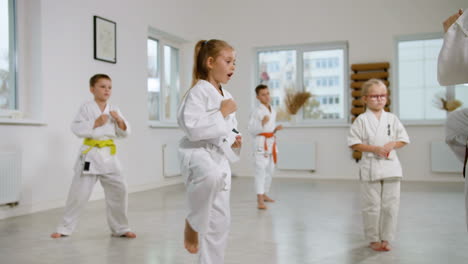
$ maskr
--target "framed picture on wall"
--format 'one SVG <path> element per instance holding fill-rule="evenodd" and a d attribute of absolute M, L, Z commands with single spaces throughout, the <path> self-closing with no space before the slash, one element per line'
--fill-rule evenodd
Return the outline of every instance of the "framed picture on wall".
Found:
<path fill-rule="evenodd" d="M 94 59 L 103 61 L 111 63 L 117 63 L 116 42 L 116 23 L 112 21 L 98 16 L 94 16 Z"/>

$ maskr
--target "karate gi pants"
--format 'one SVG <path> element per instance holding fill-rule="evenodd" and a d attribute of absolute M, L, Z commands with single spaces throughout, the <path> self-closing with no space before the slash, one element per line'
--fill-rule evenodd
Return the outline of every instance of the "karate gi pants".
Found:
<path fill-rule="evenodd" d="M 361 181 L 361 201 L 364 229 L 365 237 L 370 242 L 379 242 L 383 240 L 390 241 L 394 239 L 397 223 L 400 198 L 400 179 L 384 179 L 377 181 Z"/>
<path fill-rule="evenodd" d="M 267 154 L 267 158 L 263 153 L 255 153 L 255 189 L 257 194 L 264 194 L 269 192 L 272 180 L 272 176 L 274 172 L 275 168 L 273 157 L 271 154 Z"/>
<path fill-rule="evenodd" d="M 122 235 L 131 230 L 128 225 L 127 210 L 128 199 L 127 188 L 122 175 L 119 173 L 106 174 L 100 175 L 83 175 L 80 170 L 74 177 L 70 188 L 68 197 L 65 208 L 65 212 L 61 223 L 57 229 L 57 233 L 65 235 L 70 235 L 76 228 L 81 212 L 88 201 L 92 192 L 95 183 L 99 180 L 104 190 L 105 196 L 107 220 L 108 224 L 113 235 L 118 236 Z"/>
<path fill-rule="evenodd" d="M 199 264 L 220 264 L 224 263 L 224 257 L 230 226 L 230 193 L 231 175 L 230 166 L 226 158 L 216 150 L 209 150 L 202 148 L 194 151 L 191 157 L 189 167 L 189 172 L 186 183 L 188 211 L 187 220 L 192 228 L 199 234 Z"/>

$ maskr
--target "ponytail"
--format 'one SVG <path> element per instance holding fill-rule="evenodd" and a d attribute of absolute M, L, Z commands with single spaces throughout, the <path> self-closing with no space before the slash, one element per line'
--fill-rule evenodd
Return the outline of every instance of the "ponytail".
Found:
<path fill-rule="evenodd" d="M 196 43 L 194 50 L 194 61 L 192 79 L 192 87 L 200 80 L 206 80 L 208 77 L 208 70 L 206 66 L 206 63 L 209 57 L 216 59 L 219 55 L 222 50 L 227 48 L 229 49 L 233 49 L 231 45 L 222 40 L 212 39 L 210 40 L 201 40 Z"/>

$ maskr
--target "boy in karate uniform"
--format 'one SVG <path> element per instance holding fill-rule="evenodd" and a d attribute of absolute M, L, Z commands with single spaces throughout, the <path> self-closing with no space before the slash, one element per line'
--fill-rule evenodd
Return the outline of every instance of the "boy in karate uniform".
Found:
<path fill-rule="evenodd" d="M 270 189 L 272 178 L 277 160 L 277 150 L 275 133 L 283 128 L 281 125 L 276 126 L 276 110 L 270 106 L 271 99 L 268 86 L 261 84 L 255 88 L 256 96 L 260 103 L 251 115 L 248 127 L 249 131 L 254 138 L 255 180 L 255 188 L 257 195 L 257 205 L 258 209 L 268 209 L 264 202 L 275 202 L 267 194 Z"/>
<path fill-rule="evenodd" d="M 400 195 L 400 180 L 402 176 L 402 169 L 395 150 L 409 143 L 409 138 L 403 126 L 397 117 L 391 113 L 385 112 L 384 107 L 387 101 L 387 88 L 381 80 L 371 79 L 362 85 L 362 96 L 367 108 L 366 112 L 358 116 L 351 126 L 348 138 L 348 146 L 355 150 L 364 152 L 360 162 L 361 202 L 365 235 L 369 242 L 372 249 L 378 251 L 391 251 L 389 241 L 393 239 L 397 223 Z"/>
<path fill-rule="evenodd" d="M 75 166 L 75 173 L 69 193 L 62 222 L 50 237 L 55 238 L 71 235 L 77 225 L 79 217 L 92 192 L 95 183 L 99 180 L 104 189 L 107 209 L 107 220 L 113 236 L 133 238 L 137 236 L 129 229 L 127 215 L 127 188 L 121 172 L 120 163 L 116 156 L 116 147 L 112 138 L 126 137 L 130 131 L 129 124 L 117 107 L 108 103 L 112 90 L 112 83 L 110 77 L 104 74 L 97 74 L 90 78 L 90 90 L 95 99 L 82 105 L 71 126 L 73 133 L 84 140 Z"/>

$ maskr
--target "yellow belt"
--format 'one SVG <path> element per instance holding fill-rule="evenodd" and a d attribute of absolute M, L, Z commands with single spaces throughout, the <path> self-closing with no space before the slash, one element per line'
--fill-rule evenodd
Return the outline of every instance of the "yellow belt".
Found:
<path fill-rule="evenodd" d="M 115 155 L 116 153 L 116 145 L 115 145 L 113 140 L 112 139 L 104 140 L 96 140 L 88 138 L 85 138 L 83 144 L 88 146 L 90 147 L 82 152 L 83 154 L 87 154 L 93 147 L 103 148 L 104 147 L 110 147 L 111 149 L 111 155 Z"/>

